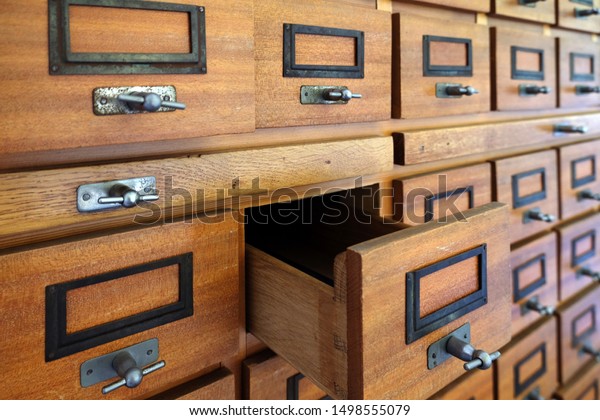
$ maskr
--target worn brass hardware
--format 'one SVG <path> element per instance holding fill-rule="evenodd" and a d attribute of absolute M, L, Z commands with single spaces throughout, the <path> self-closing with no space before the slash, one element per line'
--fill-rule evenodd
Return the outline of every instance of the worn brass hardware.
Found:
<path fill-rule="evenodd" d="M 185 104 L 176 101 L 177 97 L 175 86 L 129 86 L 125 87 L 105 87 L 93 89 L 93 102 L 94 114 L 101 116 L 104 115 L 111 115 L 134 114 L 152 112 L 168 112 L 178 110 L 183 110 L 186 108 Z"/>

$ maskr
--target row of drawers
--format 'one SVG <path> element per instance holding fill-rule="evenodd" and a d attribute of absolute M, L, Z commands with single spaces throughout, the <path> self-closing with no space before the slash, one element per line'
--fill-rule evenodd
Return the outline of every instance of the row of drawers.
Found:
<path fill-rule="evenodd" d="M 161 140 L 177 140 L 251 131 L 260 128 L 389 120 L 390 116 L 408 118 L 478 113 L 496 109 L 534 109 L 597 106 L 598 45 L 585 35 L 561 38 L 557 50 L 554 38 L 505 28 L 492 28 L 491 44 L 487 26 L 466 23 L 437 21 L 407 14 L 396 14 L 347 4 L 339 8 L 334 2 L 302 1 L 237 2 L 235 10 L 214 0 L 199 8 L 189 6 L 190 1 L 181 1 L 183 9 L 161 9 L 173 3 L 140 2 L 136 7 L 160 9 L 150 10 L 59 0 L 49 4 L 41 0 L 32 3 L 8 2 L 2 15 L 6 22 L 0 30 L 0 74 L 3 78 L 5 99 L 1 105 L 4 154 L 126 144 L 141 144 Z M 144 92 L 155 92 L 165 100 L 186 103 L 185 111 L 168 112 L 163 105 L 155 112 L 140 111 L 132 99 L 117 99 L 117 95 L 128 94 L 142 98 Z M 158 14 L 167 32 L 143 31 L 143 13 Z M 552 91 L 547 94 L 532 94 L 520 89 L 520 85 L 545 86 Z M 457 85 L 474 87 L 479 93 L 455 92 Z M 184 54 L 176 45 L 193 45 L 191 54 Z M 155 86 L 174 87 L 176 92 L 153 90 Z M 201 31 L 198 42 L 188 40 L 193 31 Z M 351 100 L 346 89 L 363 97 Z M 135 149 L 127 149 L 125 155 L 136 155 Z M 131 37 L 122 32 L 127 26 L 132 32 Z M 94 94 L 96 88 L 113 88 Z M 148 98 L 147 110 L 155 109 Z M 555 62 L 562 63 L 556 75 Z M 114 51 L 127 51 L 116 57 Z M 50 40 L 45 29 L 50 25 Z"/>

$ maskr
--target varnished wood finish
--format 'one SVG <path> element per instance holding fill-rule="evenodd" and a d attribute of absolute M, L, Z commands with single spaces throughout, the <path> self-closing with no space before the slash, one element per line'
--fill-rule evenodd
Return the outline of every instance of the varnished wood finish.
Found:
<path fill-rule="evenodd" d="M 87 388 L 81 388 L 79 366 L 85 361 L 156 337 L 159 342 L 160 359 L 166 361 L 166 367 L 146 377 L 138 387 L 129 389 L 125 387 L 108 394 L 104 398 L 135 398 L 143 397 L 193 376 L 237 352 L 239 343 L 239 259 L 238 251 L 241 225 L 234 214 L 227 212 L 190 223 L 174 223 L 61 242 L 0 254 L 2 297 L 1 329 L 10 339 L 0 342 L 0 355 L 5 362 L 3 376 L 12 386 L 1 388 L 0 397 L 4 399 L 82 399 L 102 399 L 101 387 L 115 381 L 109 380 Z M 184 254 L 193 253 L 193 315 L 174 322 L 162 325 L 48 362 L 45 361 L 45 327 L 46 287 Z M 102 303 L 104 296 L 97 295 L 97 305 L 87 308 L 92 314 L 103 310 Z M 129 294 L 125 289 L 118 299 L 123 307 L 129 307 Z M 119 278 L 111 281 L 118 288 Z M 149 294 L 161 290 L 144 290 Z"/>
<path fill-rule="evenodd" d="M 559 267 L 560 279 L 560 284 L 559 291 L 561 302 L 567 299 L 591 284 L 593 281 L 590 277 L 579 275 L 578 272 L 582 267 L 587 267 L 595 271 L 600 270 L 600 214 L 595 213 L 589 216 L 563 225 L 558 228 L 559 241 L 560 247 L 560 263 Z"/>
<path fill-rule="evenodd" d="M 544 306 L 556 308 L 558 301 L 558 291 L 557 240 L 556 233 L 552 232 L 527 243 L 511 251 L 511 281 L 513 285 L 512 328 L 512 335 L 514 336 L 542 317 L 538 312 L 523 309 L 529 300 L 535 299 Z M 527 294 L 528 287 L 533 288 Z"/>
<path fill-rule="evenodd" d="M 514 337 L 510 344 L 502 350 L 502 355 L 495 363 L 496 384 L 498 399 L 504 400 L 513 399 L 531 399 L 531 393 L 537 390 L 542 398 L 549 399 L 558 385 L 558 358 L 557 335 L 557 322 L 553 316 L 541 324 L 519 336 Z"/>
<path fill-rule="evenodd" d="M 178 139 L 200 136 L 246 132 L 254 130 L 253 4 L 252 0 L 240 0 L 234 8 L 220 0 L 204 0 L 206 23 L 207 73 L 188 75 L 50 75 L 48 57 L 48 2 L 43 0 L 24 2 L 10 0 L 3 3 L 0 18 L 0 78 L 3 82 L 3 99 L 0 105 L 0 130 L 3 134 L 0 142 L 2 153 L 50 151 L 96 146 L 113 146 L 113 157 L 117 157 L 114 147 L 131 142 L 144 144 L 149 142 L 168 139 L 173 143 Z M 153 86 L 174 85 L 177 90 L 177 100 L 186 104 L 188 109 L 181 111 L 129 115 L 95 116 L 92 107 L 92 90 L 99 87 L 140 86 Z M 106 48 L 127 49 L 133 35 L 125 36 L 120 27 L 117 36 L 109 31 L 114 23 L 103 21 L 92 30 L 100 38 L 107 37 Z M 138 37 L 134 43 L 143 50 L 157 50 L 152 38 Z M 129 22 L 131 34 L 144 28 L 145 18 Z M 171 3 L 196 4 L 193 0 L 166 0 Z M 132 152 L 129 156 L 140 156 L 144 151 Z"/>
<path fill-rule="evenodd" d="M 557 0 L 557 23 L 560 27 L 593 33 L 596 33 L 600 32 L 600 16 L 595 15 L 585 18 L 576 18 L 574 14 L 575 8 L 580 9 L 588 9 L 591 7 L 568 0 Z M 597 8 L 600 7 L 600 0 L 593 0 L 593 7 Z"/>
<path fill-rule="evenodd" d="M 579 194 L 586 189 L 594 193 L 600 193 L 600 141 L 593 141 L 562 147 L 558 149 L 559 153 L 559 165 L 561 217 L 567 219 L 578 215 L 598 207 L 598 201 L 591 199 L 580 199 Z M 575 181 L 580 180 L 580 185 Z"/>
<path fill-rule="evenodd" d="M 493 0 L 492 12 L 497 15 L 543 23 L 554 24 L 556 20 L 555 13 L 555 1 L 540 1 L 531 5 L 531 7 L 519 4 L 519 0 Z"/>
<path fill-rule="evenodd" d="M 153 399 L 176 400 L 235 400 L 235 379 L 233 374 L 226 368 L 221 368 L 213 372 L 199 378 L 178 386 L 154 397 Z"/>
<path fill-rule="evenodd" d="M 494 400 L 494 386 L 493 369 L 476 370 L 466 373 L 461 377 L 438 393 L 434 395 L 431 399 L 442 400 Z"/>
<path fill-rule="evenodd" d="M 490 0 L 479 0 L 475 1 L 471 0 L 415 0 L 415 2 L 422 3 L 439 6 L 462 9 L 481 12 L 488 12 L 490 9 Z"/>
<path fill-rule="evenodd" d="M 450 22 L 406 14 L 393 14 L 393 48 L 392 99 L 393 103 L 392 114 L 394 118 L 415 118 L 462 114 L 482 113 L 490 110 L 489 34 L 486 27 L 472 23 L 462 23 Z M 472 66 L 472 76 L 426 76 L 425 71 L 424 58 L 426 54 L 424 36 L 446 37 L 471 41 L 472 51 L 472 60 L 470 64 L 467 55 L 467 43 L 449 43 L 443 44 L 431 41 L 428 57 L 433 65 Z M 456 98 L 436 98 L 436 83 L 458 83 L 464 86 L 471 86 L 478 90 L 478 94 Z M 436 45 L 441 45 L 437 50 Z"/>
<path fill-rule="evenodd" d="M 582 86 L 593 87 L 600 86 L 600 46 L 597 41 L 592 38 L 590 34 L 571 34 L 569 38 L 565 37 L 557 38 L 558 46 L 559 82 L 559 105 L 563 108 L 576 108 L 589 107 L 598 108 L 600 105 L 600 94 L 596 93 L 582 94 L 576 94 L 576 86 Z M 578 74 L 587 75 L 592 80 L 575 80 Z M 576 56 L 580 54 L 585 56 Z"/>
<path fill-rule="evenodd" d="M 426 210 L 426 200 L 438 197 L 433 203 L 433 213 L 430 220 L 437 220 L 450 214 L 459 212 L 491 202 L 491 167 L 489 163 L 482 164 L 394 181 L 394 218 L 409 226 L 424 223 Z"/>
<path fill-rule="evenodd" d="M 560 381 L 563 385 L 569 382 L 578 371 L 587 363 L 593 359 L 592 355 L 585 354 L 580 351 L 586 342 L 597 351 L 600 347 L 600 332 L 598 328 L 600 321 L 600 287 L 596 286 L 559 307 L 557 312 L 559 321 L 560 370 Z M 575 339 L 583 335 L 587 336 L 582 340 Z M 585 334 L 586 330 L 590 333 Z"/>
<path fill-rule="evenodd" d="M 15 237 L 35 238 L 36 233 L 55 236 L 137 223 L 153 223 L 164 217 L 213 209 L 229 197 L 248 198 L 263 191 L 263 196 L 278 189 L 385 171 L 392 168 L 392 138 L 366 139 L 324 143 L 309 147 L 299 146 L 241 151 L 228 153 L 130 163 L 7 174 L 0 175 L 0 190 L 4 198 L 0 204 L 0 248 L 15 243 Z M 155 176 L 160 197 L 158 201 L 130 209 L 121 209 L 79 214 L 76 204 L 76 191 L 79 185 L 112 180 L 135 178 L 142 176 Z"/>
<path fill-rule="evenodd" d="M 498 160 L 494 162 L 495 192 L 495 201 L 506 203 L 512 208 L 510 219 L 511 223 L 510 239 L 513 243 L 552 227 L 556 222 L 549 223 L 535 220 L 525 223 L 524 214 L 529 211 L 538 208 L 544 213 L 555 216 L 557 220 L 559 216 L 557 168 L 557 162 L 555 150 L 547 151 Z M 545 189 L 546 192 L 530 203 L 522 205 L 514 200 L 541 192 Z M 530 171 L 537 171 L 543 170 L 545 174 L 545 182 L 541 173 L 529 175 Z M 512 188 L 515 182 L 518 186 L 518 192 Z"/>
<path fill-rule="evenodd" d="M 255 1 L 255 44 L 257 127 L 276 127 L 386 120 L 390 118 L 390 83 L 391 59 L 390 54 L 391 36 L 389 12 L 372 10 L 347 4 L 340 5 L 333 2 L 307 0 L 300 2 L 289 0 Z M 285 23 L 364 31 L 364 78 L 353 79 L 343 78 L 317 78 L 283 77 L 283 32 Z M 354 93 L 362 94 L 362 99 L 353 99 L 344 105 L 301 105 L 300 100 L 300 90 L 302 85 L 337 86 L 346 86 Z M 314 65 L 326 64 L 341 41 L 333 37 L 322 37 L 314 41 L 312 55 Z M 339 61 L 335 64 L 345 64 Z"/>
<path fill-rule="evenodd" d="M 555 398 L 563 400 L 600 400 L 600 365 L 594 361 L 591 361 L 582 368 L 580 370 L 572 379 L 558 389 L 555 394 Z"/>
<path fill-rule="evenodd" d="M 510 284 L 504 280 L 508 277 L 508 243 L 505 205 L 489 204 L 464 213 L 467 222 L 450 217 L 447 223 L 430 223 L 395 232 L 394 225 L 382 225 L 377 229 L 394 233 L 351 246 L 333 261 L 333 287 L 255 248 L 247 247 L 248 315 L 250 331 L 334 397 L 375 399 L 392 398 L 427 398 L 440 387 L 450 383 L 464 372 L 461 361 L 450 360 L 430 371 L 426 365 L 427 346 L 469 321 L 474 344 L 481 348 L 496 349 L 508 342 L 510 335 Z M 407 272 L 450 257 L 482 244 L 487 244 L 487 304 L 429 333 L 422 339 L 406 344 L 405 276 Z M 349 235 L 364 235 L 378 225 L 372 224 L 357 228 L 328 226 L 332 231 L 332 238 Z M 422 300 L 444 300 L 449 297 L 444 294 L 420 296 Z M 312 273 L 323 271 L 304 257 Z M 351 236 L 344 240 L 351 242 Z"/>
<path fill-rule="evenodd" d="M 491 29 L 492 41 L 492 78 L 495 82 L 493 96 L 493 110 L 527 110 L 553 108 L 557 107 L 556 76 L 555 40 L 553 37 L 535 35 L 526 31 L 521 31 L 503 27 L 496 27 Z M 513 77 L 512 69 L 513 64 L 520 70 L 538 71 L 544 69 L 543 80 L 517 79 Z M 519 85 L 526 85 L 545 86 L 551 89 L 550 93 L 522 97 L 519 93 Z M 538 53 L 528 52 L 516 56 L 516 63 L 513 62 L 511 51 L 512 47 L 528 48 L 543 51 L 543 61 Z"/>

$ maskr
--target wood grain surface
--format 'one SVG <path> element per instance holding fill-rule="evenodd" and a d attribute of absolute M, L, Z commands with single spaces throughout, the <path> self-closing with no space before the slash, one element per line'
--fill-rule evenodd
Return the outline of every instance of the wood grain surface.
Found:
<path fill-rule="evenodd" d="M 600 86 L 600 54 L 598 41 L 588 34 L 581 33 L 571 34 L 570 38 L 562 37 L 557 39 L 559 73 L 559 106 L 565 108 L 580 108 L 587 107 L 597 109 L 600 104 L 600 96 L 598 93 L 580 94 L 576 94 L 576 86 L 584 86 L 593 87 Z M 574 74 L 589 75 L 592 80 L 578 81 L 574 79 Z M 579 57 L 571 58 L 571 54 L 581 54 L 592 57 Z"/>
<path fill-rule="evenodd" d="M 531 7 L 519 4 L 519 1 L 507 0 L 492 0 L 492 12 L 497 15 L 543 23 L 554 24 L 556 20 L 555 11 L 555 2 L 549 1 L 540 1 L 536 3 L 533 3 Z"/>

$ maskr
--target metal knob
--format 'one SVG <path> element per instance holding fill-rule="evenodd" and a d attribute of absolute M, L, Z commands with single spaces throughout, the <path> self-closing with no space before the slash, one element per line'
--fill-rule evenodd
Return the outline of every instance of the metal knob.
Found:
<path fill-rule="evenodd" d="M 142 381 L 143 377 L 165 366 L 165 362 L 161 361 L 153 364 L 141 370 L 137 365 L 136 362 L 130 353 L 126 351 L 124 351 L 117 354 L 113 360 L 112 365 L 113 368 L 122 379 L 104 387 L 101 393 L 106 394 L 115 390 L 123 386 L 127 386 L 129 388 L 136 388 Z"/>
<path fill-rule="evenodd" d="M 521 85 L 520 87 L 520 91 L 522 95 L 530 95 L 547 94 L 551 93 L 552 89 L 551 88 L 546 86 L 526 85 Z"/>
<path fill-rule="evenodd" d="M 596 15 L 600 14 L 600 9 L 596 8 L 585 9 L 581 9 L 575 8 L 574 10 L 574 14 L 576 18 L 582 18 L 594 15 Z"/>
<path fill-rule="evenodd" d="M 526 211 L 524 216 L 525 220 L 531 220 L 542 221 L 547 223 L 551 223 L 555 221 L 556 217 L 555 216 L 550 214 L 544 213 L 538 209 L 533 209 L 533 210 Z"/>
<path fill-rule="evenodd" d="M 579 276 L 583 276 L 592 278 L 593 281 L 600 282 L 600 272 L 596 271 L 593 270 L 588 267 L 583 267 L 577 271 L 577 275 Z"/>
<path fill-rule="evenodd" d="M 578 193 L 578 199 L 581 200 L 591 200 L 600 201 L 600 193 L 594 193 L 590 190 L 586 189 Z"/>
<path fill-rule="evenodd" d="M 121 94 L 117 96 L 118 100 L 126 103 L 130 108 L 150 112 L 155 112 L 162 107 L 182 110 L 186 109 L 186 105 L 182 103 L 163 100 L 158 94 L 150 92 L 134 92 L 130 94 Z"/>
<path fill-rule="evenodd" d="M 136 191 L 128 186 L 123 184 L 116 184 L 109 190 L 109 197 L 101 197 L 97 200 L 99 204 L 120 204 L 124 207 L 129 208 L 136 206 L 140 202 L 156 201 L 160 197 L 156 194 L 149 194 L 141 195 Z"/>
<path fill-rule="evenodd" d="M 587 133 L 588 129 L 588 127 L 584 125 L 562 124 L 558 124 L 554 126 L 554 132 L 557 133 L 576 133 L 583 134 Z"/>
<path fill-rule="evenodd" d="M 466 87 L 458 86 L 448 86 L 446 89 L 446 93 L 451 96 L 471 96 L 480 92 L 474 88 L 470 86 L 464 86 Z"/>
<path fill-rule="evenodd" d="M 600 86 L 577 85 L 575 88 L 576 90 L 576 94 L 579 95 L 585 94 L 600 93 Z"/>
<path fill-rule="evenodd" d="M 324 95 L 325 99 L 330 100 L 348 101 L 352 99 L 358 99 L 362 98 L 362 94 L 353 93 L 348 89 L 341 89 L 343 90 L 336 89 L 325 91 Z"/>
<path fill-rule="evenodd" d="M 554 314 L 555 308 L 551 306 L 547 306 L 542 304 L 536 299 L 532 299 L 528 301 L 527 301 L 525 305 L 527 309 L 537 312 L 541 315 L 544 316 L 550 316 Z"/>
<path fill-rule="evenodd" d="M 596 362 L 600 363 L 600 350 L 595 350 L 591 345 L 587 344 L 586 344 L 582 347 L 581 352 L 587 354 L 588 354 L 595 358 Z"/>
<path fill-rule="evenodd" d="M 462 360 L 468 362 L 464 364 L 464 368 L 466 371 L 470 371 L 476 368 L 483 370 L 490 368 L 493 362 L 500 357 L 501 353 L 497 351 L 489 355 L 486 351 L 476 349 L 470 344 L 452 335 L 449 339 L 446 345 L 446 351 L 450 354 Z"/>

